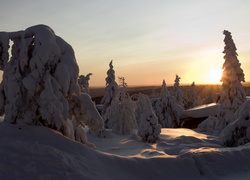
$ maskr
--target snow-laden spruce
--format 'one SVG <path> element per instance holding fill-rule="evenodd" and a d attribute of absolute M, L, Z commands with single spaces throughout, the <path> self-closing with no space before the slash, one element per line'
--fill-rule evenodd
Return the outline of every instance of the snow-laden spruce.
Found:
<path fill-rule="evenodd" d="M 176 99 L 178 104 L 182 107 L 184 107 L 183 100 L 183 96 L 182 92 L 180 88 L 180 79 L 181 79 L 176 73 L 176 77 L 174 83 L 172 94 Z"/>
<path fill-rule="evenodd" d="M 109 64 L 110 69 L 107 71 L 106 84 L 105 93 L 101 101 L 102 106 L 103 105 L 102 109 L 101 114 L 103 118 L 105 123 L 105 127 L 108 128 L 109 120 L 107 116 L 107 108 L 112 105 L 111 104 L 112 100 L 117 96 L 119 89 L 118 85 L 115 80 L 115 72 L 113 68 L 113 61 L 111 60 Z"/>
<path fill-rule="evenodd" d="M 134 101 L 132 101 L 130 97 L 126 91 L 125 87 L 123 88 L 121 88 L 121 89 L 117 96 L 112 100 L 111 104 L 108 108 L 106 113 L 107 113 L 108 122 L 108 126 L 114 133 L 119 134 L 127 134 L 132 132 L 132 130 L 136 128 L 136 117 L 135 115 L 136 105 Z"/>
<path fill-rule="evenodd" d="M 240 66 L 241 66 L 237 57 L 238 55 L 236 51 L 237 50 L 233 40 L 230 32 L 225 30 L 224 30 L 223 34 L 225 35 L 225 40 L 224 38 L 225 45 L 223 53 L 225 53 L 224 57 L 225 61 L 223 65 L 223 71 L 221 80 L 222 82 L 222 89 L 220 93 L 220 98 L 219 102 L 221 105 L 218 111 L 217 118 L 218 116 L 217 128 L 218 130 L 222 130 L 230 123 L 234 121 L 237 117 L 237 112 L 236 112 L 246 99 L 246 94 L 241 82 L 245 82 L 244 74 L 243 71 Z"/>
<path fill-rule="evenodd" d="M 161 88 L 161 92 L 159 93 L 163 94 L 170 95 L 166 85 L 166 83 L 164 79 L 163 80 Z"/>
<path fill-rule="evenodd" d="M 188 109 L 198 106 L 199 102 L 198 104 L 198 94 L 196 88 L 195 82 L 193 82 L 190 87 L 187 93 L 185 98 L 185 102 L 184 105 L 185 109 Z"/>
<path fill-rule="evenodd" d="M 78 79 L 78 83 L 80 87 L 80 89 L 82 93 L 87 93 L 88 95 L 90 91 L 89 90 L 89 83 L 90 77 L 92 74 L 93 73 L 88 73 L 86 76 L 82 75 L 80 75 Z"/>
<path fill-rule="evenodd" d="M 0 68 L 3 72 L 3 79 L 0 85 L 0 105 L 1 115 L 4 115 L 4 121 L 12 123 L 21 123 L 43 125 L 63 132 L 70 137 L 74 139 L 76 138 L 82 142 L 86 142 L 85 133 L 75 112 L 75 105 L 73 101 L 77 101 L 77 108 L 80 108 L 78 114 L 84 115 L 85 121 L 93 132 L 104 130 L 102 119 L 98 114 L 93 103 L 90 103 L 91 99 L 85 94 L 80 94 L 78 79 L 79 70 L 72 47 L 60 37 L 56 35 L 50 27 L 43 25 L 37 25 L 22 31 L 8 33 L 4 32 L 0 32 Z M 10 41 L 12 41 L 11 54 L 10 59 L 8 53 Z M 71 115 L 75 115 L 76 122 L 71 121 L 75 118 Z M 74 107 L 70 107 L 73 103 Z"/>
<path fill-rule="evenodd" d="M 170 96 L 166 86 L 165 80 L 164 79 L 162 85 L 161 90 L 161 94 L 159 98 L 155 98 L 151 100 L 152 105 L 155 111 L 156 116 L 158 117 L 159 123 L 164 128 L 175 128 L 180 126 L 180 116 L 183 111 L 183 109 L 177 102 L 175 98 L 176 97 Z"/>
<path fill-rule="evenodd" d="M 243 145 L 249 142 L 250 142 L 250 100 L 247 100 L 242 106 L 242 107 L 240 111 L 238 119 L 224 128 L 220 135 L 220 139 L 223 145 L 228 146 L 236 146 Z"/>
<path fill-rule="evenodd" d="M 225 127 L 237 119 L 237 115 L 239 111 L 240 106 L 245 102 L 246 98 L 246 94 L 244 89 L 241 83 L 245 81 L 244 75 L 243 71 L 240 66 L 241 66 L 237 57 L 238 55 L 236 51 L 237 50 L 233 40 L 230 32 L 224 29 L 223 33 L 225 36 L 225 40 L 224 38 L 225 45 L 223 53 L 226 55 L 224 57 L 225 61 L 222 68 L 223 70 L 221 81 L 222 81 L 222 88 L 220 94 L 219 105 L 220 103 L 219 109 L 218 107 L 217 117 L 210 117 L 199 125 L 198 129 L 205 131 L 214 131 L 215 134 L 219 134 Z"/>
<path fill-rule="evenodd" d="M 143 142 L 144 141 L 150 143 L 155 143 L 159 138 L 159 136 L 161 132 L 161 126 L 162 125 L 158 124 L 158 119 L 154 112 L 149 98 L 147 95 L 139 94 L 139 97 L 137 103 L 136 101 L 137 106 L 136 113 L 136 117 L 138 129 L 137 135 L 141 137 Z"/>

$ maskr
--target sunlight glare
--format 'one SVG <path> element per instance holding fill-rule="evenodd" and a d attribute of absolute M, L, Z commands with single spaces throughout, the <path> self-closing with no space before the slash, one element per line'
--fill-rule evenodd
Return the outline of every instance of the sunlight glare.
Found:
<path fill-rule="evenodd" d="M 222 70 L 221 69 L 213 68 L 209 71 L 209 82 L 212 83 L 219 83 L 221 78 L 222 72 Z"/>

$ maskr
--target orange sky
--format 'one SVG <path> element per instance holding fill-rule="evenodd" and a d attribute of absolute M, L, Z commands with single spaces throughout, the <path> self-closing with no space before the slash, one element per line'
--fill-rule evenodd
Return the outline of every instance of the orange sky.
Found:
<path fill-rule="evenodd" d="M 62 0 L 61 1 L 51 0 L 38 1 L 28 0 L 21 1 L 17 0 L 3 2 L 5 6 L 0 6 L 1 27 L 0 31 L 13 31 L 22 30 L 37 24 L 45 24 L 51 27 L 55 32 L 69 43 L 74 48 L 78 64 L 80 68 L 80 74 L 94 73 L 90 80 L 90 86 L 104 86 L 109 63 L 112 59 L 117 78 L 119 76 L 124 76 L 129 86 L 142 85 L 160 85 L 164 78 L 168 86 L 174 83 L 175 73 L 181 77 L 181 84 L 191 84 L 194 80 L 196 84 L 219 83 L 219 77 L 210 77 L 211 71 L 218 72 L 224 62 L 222 51 L 224 47 L 224 36 L 222 32 L 225 29 L 230 31 L 237 48 L 238 58 L 242 64 L 242 69 L 244 70 L 246 81 L 250 81 L 250 72 L 248 72 L 250 52 L 250 23 L 250 13 L 249 9 L 250 5 L 250 1 L 223 0 L 219 1 L 215 0 L 208 1 L 192 0 L 186 1 L 154 0 L 97 0 L 93 1 L 83 0 L 76 0 L 72 1 Z"/>

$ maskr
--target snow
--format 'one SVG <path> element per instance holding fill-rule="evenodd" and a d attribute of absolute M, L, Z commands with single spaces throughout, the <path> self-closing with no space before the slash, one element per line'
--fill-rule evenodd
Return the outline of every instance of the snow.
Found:
<path fill-rule="evenodd" d="M 249 142 L 250 142 L 250 128 L 249 114 L 250 104 L 250 100 L 248 99 L 242 106 L 241 110 L 240 111 L 238 119 L 224 128 L 220 135 L 220 138 L 224 145 L 225 144 L 227 146 L 237 146 L 245 144 Z"/>
<path fill-rule="evenodd" d="M 199 106 L 183 111 L 183 112 L 181 116 L 181 118 L 190 117 L 196 118 L 203 117 L 213 116 L 216 115 L 219 104 L 213 103 L 208 104 Z"/>
<path fill-rule="evenodd" d="M 0 140 L 1 144 L 0 149 L 1 156 L 0 169 L 0 179 L 168 179 L 245 179 L 249 178 L 250 172 L 250 144 L 233 148 L 224 148 L 220 144 L 217 137 L 199 133 L 188 129 L 162 129 L 160 136 L 161 140 L 158 143 L 150 144 L 139 141 L 137 134 L 120 135 L 114 134 L 109 138 L 99 138 L 87 133 L 88 140 L 96 145 L 96 151 L 84 145 L 68 138 L 57 132 L 47 128 L 39 126 L 31 126 L 19 124 L 14 125 L 4 122 L 0 124 Z"/>

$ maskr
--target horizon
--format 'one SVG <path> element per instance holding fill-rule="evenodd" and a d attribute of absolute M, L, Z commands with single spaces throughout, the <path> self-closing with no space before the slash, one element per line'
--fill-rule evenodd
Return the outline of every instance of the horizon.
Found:
<path fill-rule="evenodd" d="M 191 84 L 193 81 L 196 84 L 212 84 L 216 83 L 220 84 L 220 79 L 219 74 L 224 61 L 222 52 L 225 45 L 223 41 L 224 37 L 222 31 L 225 29 L 232 33 L 232 37 L 237 48 L 238 57 L 245 75 L 246 82 L 250 80 L 250 72 L 246 71 L 250 64 L 248 58 L 250 55 L 250 24 L 244 23 L 250 21 L 250 12 L 248 9 L 250 2 L 229 0 L 203 2 L 197 0 L 183 1 L 166 1 L 160 0 L 156 3 L 152 1 L 132 1 L 130 0 L 125 2 L 120 0 L 93 1 L 77 0 L 73 2 L 62 0 L 59 4 L 56 0 L 36 2 L 30 0 L 20 1 L 15 0 L 13 1 L 5 1 L 3 6 L 0 7 L 1 25 L 0 31 L 5 31 L 10 32 L 24 30 L 29 27 L 39 24 L 44 24 L 49 26 L 55 31 L 56 35 L 60 36 L 73 47 L 80 71 L 79 75 L 85 75 L 89 73 L 93 73 L 90 79 L 90 87 L 100 87 L 105 86 L 105 80 L 109 62 L 113 59 L 113 63 L 116 77 L 124 77 L 129 86 L 144 86 L 157 85 L 161 84 L 164 78 L 168 86 L 174 83 L 176 73 L 181 77 L 180 84 Z M 59 9 L 62 11 L 55 11 L 55 8 Z"/>

